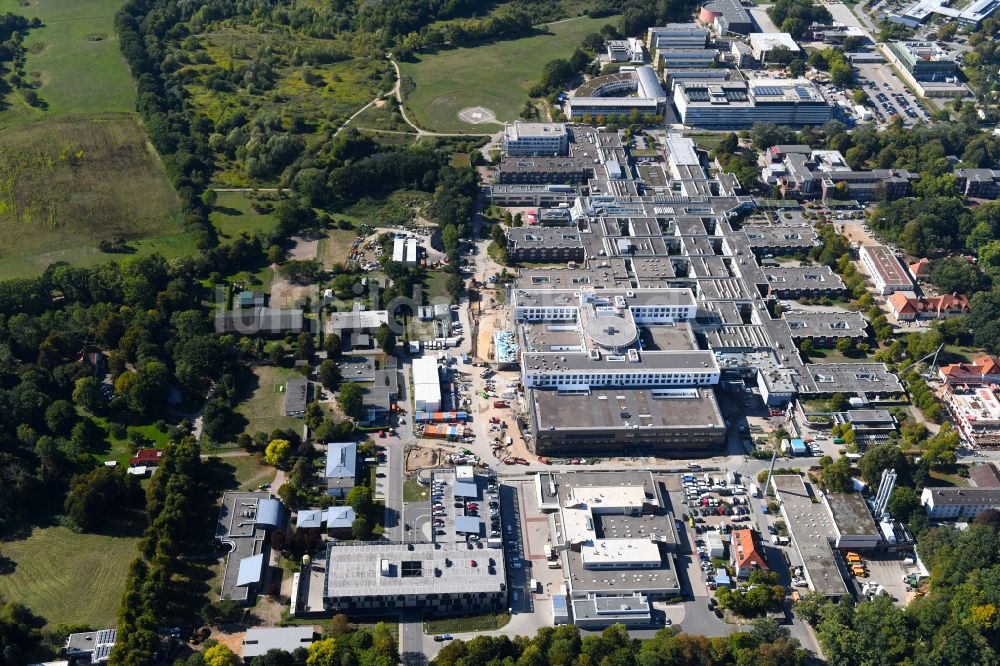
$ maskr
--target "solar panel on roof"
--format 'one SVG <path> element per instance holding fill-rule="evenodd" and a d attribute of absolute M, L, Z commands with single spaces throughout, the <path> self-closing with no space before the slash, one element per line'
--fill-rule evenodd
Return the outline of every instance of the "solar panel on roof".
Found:
<path fill-rule="evenodd" d="M 783 94 L 782 88 L 777 86 L 760 86 L 754 88 L 754 93 L 758 95 L 769 96 L 779 96 Z"/>
<path fill-rule="evenodd" d="M 810 92 L 801 86 L 795 86 L 794 91 L 796 92 L 800 99 L 808 99 L 811 97 Z"/>
<path fill-rule="evenodd" d="M 696 89 L 687 91 L 687 96 L 690 101 L 694 101 L 698 102 L 703 101 L 709 101 L 709 95 L 707 91 L 702 89 Z"/>

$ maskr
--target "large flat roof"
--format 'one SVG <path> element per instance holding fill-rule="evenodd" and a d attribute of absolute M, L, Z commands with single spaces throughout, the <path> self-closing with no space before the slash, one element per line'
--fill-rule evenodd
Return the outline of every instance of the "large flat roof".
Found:
<path fill-rule="evenodd" d="M 694 427 L 726 428 L 713 390 L 700 388 L 682 389 L 637 389 L 609 388 L 592 390 L 588 393 L 560 393 L 556 390 L 530 389 L 528 399 L 532 402 L 539 432 L 551 428 L 581 430 L 638 427 L 669 429 L 686 429 Z"/>
<path fill-rule="evenodd" d="M 497 548 L 469 549 L 466 543 L 439 543 L 339 545 L 332 545 L 328 547 L 327 597 L 405 595 L 495 592 L 505 589 L 504 559 L 502 550 Z M 387 562 L 389 575 L 382 575 L 382 560 Z"/>
<path fill-rule="evenodd" d="M 869 535 L 879 536 L 879 532 L 865 501 L 859 493 L 827 493 L 824 497 L 829 507 L 835 522 L 841 534 L 854 536 Z"/>
<path fill-rule="evenodd" d="M 771 479 L 791 536 L 813 589 L 827 597 L 839 596 L 848 592 L 847 588 L 834 557 L 831 544 L 836 538 L 836 530 L 831 515 L 820 502 L 813 502 L 813 496 L 799 475 L 774 475 Z"/>

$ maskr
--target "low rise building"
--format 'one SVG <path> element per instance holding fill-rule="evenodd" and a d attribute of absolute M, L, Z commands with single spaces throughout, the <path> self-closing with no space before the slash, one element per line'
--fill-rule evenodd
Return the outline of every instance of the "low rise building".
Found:
<path fill-rule="evenodd" d="M 413 380 L 414 408 L 419 411 L 435 412 L 441 410 L 442 400 L 440 376 L 436 358 L 431 355 L 425 355 L 413 360 L 411 365 Z"/>
<path fill-rule="evenodd" d="M 507 245 L 510 258 L 517 262 L 543 262 L 548 263 L 573 261 L 582 263 L 586 257 L 585 250 L 580 233 L 572 229 L 535 227 L 512 227 L 507 230 Z"/>
<path fill-rule="evenodd" d="M 268 492 L 228 492 L 223 495 L 216 535 L 216 539 L 229 548 L 220 589 L 220 599 L 233 600 L 249 606 L 263 587 L 266 576 L 270 551 L 267 538 L 272 530 L 285 528 L 286 514 L 284 507 L 279 500 L 272 498 Z"/>
<path fill-rule="evenodd" d="M 316 632 L 314 626 L 293 626 L 291 627 L 252 627 L 246 631 L 242 644 L 242 656 L 245 664 L 252 664 L 255 658 L 262 656 L 271 650 L 278 650 L 291 653 L 300 648 L 308 648 L 316 639 Z"/>
<path fill-rule="evenodd" d="M 706 48 L 709 38 L 709 31 L 696 23 L 671 23 L 664 26 L 651 27 L 647 29 L 646 46 L 650 52 L 663 48 Z"/>
<path fill-rule="evenodd" d="M 281 309 L 265 307 L 254 307 L 252 308 L 218 312 L 215 316 L 214 322 L 216 332 L 221 334 L 232 333 L 248 336 L 274 336 L 302 332 L 305 326 L 303 313 L 302 309 Z"/>
<path fill-rule="evenodd" d="M 579 88 L 567 99 L 565 109 L 567 117 L 576 120 L 587 116 L 595 118 L 628 117 L 634 112 L 642 116 L 652 116 L 662 114 L 665 106 L 667 96 L 654 68 L 647 65 L 634 68 L 623 68 L 619 72 L 595 77 Z"/>
<path fill-rule="evenodd" d="M 897 291 L 886 300 L 890 309 L 899 321 L 935 320 L 967 315 L 971 312 L 971 306 L 968 298 L 960 294 L 947 294 L 935 297 L 916 296 L 913 292 Z"/>
<path fill-rule="evenodd" d="M 895 41 L 888 43 L 887 47 L 895 57 L 898 63 L 917 81 L 943 81 L 948 78 L 955 76 L 958 70 L 956 62 L 941 45 L 935 42 L 907 41 Z"/>
<path fill-rule="evenodd" d="M 110 654 L 117 640 L 117 632 L 115 628 L 94 631 L 71 633 L 66 639 L 63 649 L 63 655 L 75 663 L 98 664 L 109 664 Z"/>
<path fill-rule="evenodd" d="M 925 487 L 921 494 L 920 501 L 928 517 L 934 519 L 972 519 L 987 509 L 1000 510 L 1000 488 Z"/>
<path fill-rule="evenodd" d="M 785 54 L 798 54 L 801 50 L 797 43 L 789 33 L 779 32 L 750 33 L 748 37 L 752 55 L 757 61 L 763 63 L 770 62 L 772 58 L 772 52 L 781 51 Z"/>
<path fill-rule="evenodd" d="M 966 384 L 970 385 L 991 384 L 1000 384 L 1000 361 L 988 354 L 981 354 L 971 363 L 958 363 L 945 365 L 939 369 L 939 378 L 948 385 Z"/>
<path fill-rule="evenodd" d="M 761 269 L 767 280 L 769 293 L 779 298 L 785 298 L 796 299 L 802 297 L 839 296 L 846 293 L 846 288 L 841 278 L 829 266 L 788 267 L 767 267 Z"/>
<path fill-rule="evenodd" d="M 698 20 L 713 27 L 719 35 L 725 35 L 731 33 L 745 35 L 750 33 L 754 28 L 755 24 L 747 8 L 743 6 L 740 0 L 710 0 L 702 5 L 698 16 Z"/>
<path fill-rule="evenodd" d="M 860 258 L 872 279 L 876 290 L 882 295 L 887 295 L 899 291 L 910 291 L 914 287 L 912 279 L 894 252 L 884 245 L 876 244 L 866 244 L 861 246 L 859 253 Z"/>
<path fill-rule="evenodd" d="M 994 200 L 1000 197 L 1000 170 L 981 168 L 955 169 L 958 192 L 965 197 Z"/>
<path fill-rule="evenodd" d="M 507 608 L 508 591 L 505 577 L 503 551 L 498 548 L 469 549 L 466 543 L 418 542 L 414 543 L 369 543 L 349 545 L 341 543 L 330 543 L 327 550 L 324 605 L 327 612 L 382 615 L 406 609 L 417 609 L 431 615 L 443 615 L 496 612 Z"/>
<path fill-rule="evenodd" d="M 812 344 L 822 346 L 834 346 L 839 339 L 846 338 L 856 341 L 861 341 L 867 338 L 867 322 L 860 313 L 847 311 L 837 312 L 794 311 L 783 313 L 782 317 L 787 321 L 792 338 L 796 340 L 809 339 Z"/>
<path fill-rule="evenodd" d="M 283 410 L 285 416 L 298 417 L 303 417 L 305 413 L 309 400 L 310 388 L 310 384 L 308 380 L 304 378 L 291 378 L 286 381 L 284 387 L 284 405 Z"/>
<path fill-rule="evenodd" d="M 833 519 L 828 509 L 818 501 L 799 475 L 777 475 L 771 476 L 771 482 L 783 517 L 790 533 L 795 555 L 791 565 L 801 565 L 810 588 L 828 598 L 838 599 L 849 592 L 831 546 L 838 538 Z"/>
<path fill-rule="evenodd" d="M 613 62 L 626 62 L 637 65 L 644 65 L 645 57 L 645 50 L 642 41 L 636 38 L 609 40 L 606 43 L 606 54 L 609 60 Z"/>
<path fill-rule="evenodd" d="M 758 570 L 768 571 L 769 568 L 758 533 L 752 529 L 746 528 L 744 529 L 734 529 L 731 534 L 730 547 L 730 560 L 738 579 L 747 579 L 753 571 Z"/>
<path fill-rule="evenodd" d="M 327 444 L 326 459 L 324 471 L 324 477 L 327 488 L 327 494 L 334 497 L 345 498 L 355 486 L 357 481 L 357 442 L 332 442 Z"/>
<path fill-rule="evenodd" d="M 822 502 L 830 513 L 834 528 L 833 545 L 839 549 L 861 550 L 877 548 L 881 541 L 881 536 L 865 501 L 859 493 L 827 493 L 822 497 Z"/>
<path fill-rule="evenodd" d="M 555 544 L 557 553 L 563 561 L 570 603 L 576 623 L 586 627 L 599 627 L 621 622 L 628 624 L 648 624 L 649 601 L 677 596 L 681 591 L 675 557 L 678 540 L 674 518 L 665 508 L 657 483 L 650 472 L 565 472 L 551 475 L 550 480 L 538 486 L 556 497 L 552 503 L 558 506 L 558 521 L 562 527 Z"/>

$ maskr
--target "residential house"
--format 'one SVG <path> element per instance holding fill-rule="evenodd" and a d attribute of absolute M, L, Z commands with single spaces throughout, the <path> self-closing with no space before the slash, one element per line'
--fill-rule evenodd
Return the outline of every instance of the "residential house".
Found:
<path fill-rule="evenodd" d="M 135 455 L 130 458 L 129 463 L 130 467 L 142 466 L 149 467 L 154 467 L 158 465 L 163 456 L 163 451 L 153 448 L 144 448 L 136 451 Z"/>
<path fill-rule="evenodd" d="M 340 443 L 328 443 L 324 476 L 326 480 L 328 495 L 344 498 L 356 484 L 357 472 L 357 444 L 353 442 L 342 442 Z"/>
<path fill-rule="evenodd" d="M 758 534 L 750 528 L 734 530 L 731 535 L 730 552 L 730 559 L 738 579 L 747 579 L 753 570 L 758 569 L 765 570 L 769 569 L 766 558 L 763 553 L 762 545 Z"/>
<path fill-rule="evenodd" d="M 919 259 L 915 262 L 908 265 L 909 271 L 914 280 L 919 281 L 925 280 L 930 277 L 931 269 L 931 260 L 925 257 Z"/>

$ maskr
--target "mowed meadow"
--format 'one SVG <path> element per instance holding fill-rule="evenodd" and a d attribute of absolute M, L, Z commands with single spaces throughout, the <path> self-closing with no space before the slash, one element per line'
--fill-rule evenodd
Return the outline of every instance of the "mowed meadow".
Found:
<path fill-rule="evenodd" d="M 578 17 L 546 25 L 548 33 L 465 48 L 443 49 L 437 53 L 416 55 L 413 62 L 399 62 L 401 74 L 411 79 L 416 88 L 406 95 L 405 103 L 418 125 L 433 131 L 482 133 L 498 131 L 498 124 L 468 124 L 458 118 L 458 112 L 464 108 L 482 106 L 491 109 L 500 123 L 515 121 L 528 96 L 527 90 L 541 78 L 545 63 L 557 58 L 569 58 L 587 34 L 598 31 L 604 24 L 615 21 L 609 18 Z"/>
<path fill-rule="evenodd" d="M 25 72 L 42 103 L 37 107 L 28 106 L 16 90 L 0 99 L 0 279 L 38 274 L 56 260 L 87 264 L 158 251 L 171 258 L 195 251 L 192 240 L 180 227 L 179 204 L 156 152 L 152 149 L 134 107 L 134 86 L 113 31 L 114 15 L 124 3 L 119 0 L 0 0 L 0 12 L 12 12 L 41 19 L 43 26 L 29 30 L 24 42 L 27 52 Z M 99 240 L 126 239 L 129 255 L 111 255 L 98 250 Z"/>

